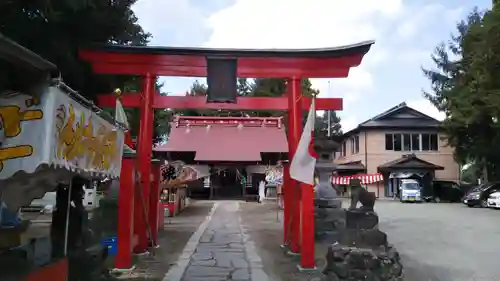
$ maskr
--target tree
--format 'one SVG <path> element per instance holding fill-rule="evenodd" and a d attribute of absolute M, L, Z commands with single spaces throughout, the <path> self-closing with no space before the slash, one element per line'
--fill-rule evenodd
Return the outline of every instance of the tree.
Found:
<path fill-rule="evenodd" d="M 250 94 L 251 90 L 251 83 L 248 82 L 247 78 L 238 78 L 237 83 L 237 87 L 238 95 L 241 96 L 247 96 Z"/>
<path fill-rule="evenodd" d="M 168 109 L 155 109 L 154 114 L 154 123 L 153 140 L 153 144 L 160 142 L 169 134 L 170 130 L 170 122 L 174 114 L 172 110 Z M 134 137 L 138 136 L 141 117 L 139 108 L 125 108 L 125 112 L 130 126 L 131 135 Z M 138 93 L 140 89 L 141 83 L 140 79 L 136 77 L 125 82 L 123 89 L 119 89 L 123 92 L 130 93 Z M 160 90 L 163 85 L 157 81 L 155 86 L 156 90 L 161 96 L 168 95 Z M 103 110 L 107 112 L 114 117 L 115 112 L 115 108 L 106 108 Z"/>
<path fill-rule="evenodd" d="M 150 34 L 144 32 L 138 23 L 136 17 L 130 8 L 137 0 L 106 1 L 100 0 L 73 0 L 45 1 L 28 0 L 24 1 L 0 1 L 0 32 L 57 65 L 66 83 L 86 97 L 95 100 L 96 93 L 110 93 L 114 88 L 120 87 L 129 77 L 110 77 L 93 75 L 91 70 L 86 63 L 80 60 L 77 53 L 80 48 L 93 44 L 144 45 L 148 42 Z"/>
<path fill-rule="evenodd" d="M 496 171 L 500 163 L 500 152 L 496 147 L 500 139 L 500 125 L 498 121 L 500 114 L 500 55 L 497 50 L 500 40 L 500 11 L 496 8 L 486 13 L 481 13 L 476 9 L 470 13 L 466 20 L 458 23 L 457 28 L 458 34 L 454 35 L 448 45 L 442 44 L 438 46 L 432 58 L 438 69 L 424 70 L 424 74 L 430 79 L 432 86 L 432 92 L 427 92 L 423 95 L 429 100 L 440 110 L 446 113 L 446 118 L 442 125 L 448 143 L 455 148 L 455 155 L 457 160 L 462 163 L 473 161 L 483 169 L 483 179 L 499 178 L 500 175 Z"/>
<path fill-rule="evenodd" d="M 328 115 L 330 115 L 330 136 L 341 136 L 342 134 L 341 126 L 340 121 L 341 121 L 340 117 L 337 116 L 336 111 L 324 111 L 322 115 L 316 117 L 315 124 L 315 131 L 318 135 L 322 135 L 327 136 L 328 134 Z"/>
<path fill-rule="evenodd" d="M 88 65 L 78 58 L 78 49 L 93 44 L 146 45 L 150 36 L 138 25 L 136 16 L 130 8 L 137 0 L 106 1 L 102 0 L 77 0 L 43 1 L 27 0 L 25 1 L 0 1 L 0 32 L 57 65 L 60 72 L 66 84 L 86 97 L 95 101 L 96 94 L 105 93 L 110 93 L 116 88 L 121 88 L 123 92 L 137 92 L 140 88 L 138 77 L 118 76 L 102 76 L 94 75 Z M 168 119 L 171 113 L 164 110 L 155 110 L 155 141 L 160 140 L 169 129 Z M 126 108 L 133 136 L 137 134 L 140 120 L 138 108 Z M 114 109 L 106 109 L 109 113 L 114 114 Z M 157 84 L 158 91 L 162 85 Z"/>
<path fill-rule="evenodd" d="M 255 79 L 251 82 L 244 78 L 238 78 L 238 95 L 252 97 L 275 97 L 282 96 L 285 92 L 287 87 L 286 83 L 286 79 L 270 78 L 261 78 Z M 249 111 L 245 112 L 237 111 L 215 110 L 209 110 L 190 109 L 186 110 L 176 110 L 175 114 L 187 116 L 251 116 L 262 117 L 283 116 L 285 126 L 287 126 L 287 113 L 280 111 Z M 328 128 L 328 116 L 326 112 L 321 116 L 317 116 L 315 135 L 326 135 Z M 186 92 L 186 96 L 205 96 L 207 92 L 207 86 L 196 80 L 192 85 L 189 91 Z M 301 87 L 303 95 L 308 97 L 317 96 L 320 92 L 313 88 L 309 79 L 302 79 Z M 330 111 L 331 125 L 331 129 L 332 135 L 337 135 L 341 134 L 340 120 L 335 111 Z M 308 111 L 303 111 L 303 123 L 307 122 L 306 121 Z"/>

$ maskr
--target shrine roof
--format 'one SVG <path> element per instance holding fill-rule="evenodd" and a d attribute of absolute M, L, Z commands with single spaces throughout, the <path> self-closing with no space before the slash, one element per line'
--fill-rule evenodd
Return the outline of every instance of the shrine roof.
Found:
<path fill-rule="evenodd" d="M 94 72 L 102 74 L 142 75 L 202 77 L 208 76 L 206 58 L 237 58 L 237 76 L 251 78 L 290 78 L 294 77 L 321 78 L 334 78 L 347 77 L 350 68 L 358 66 L 364 56 L 370 49 L 375 41 L 366 41 L 355 44 L 329 48 L 299 49 L 221 49 L 177 47 L 133 46 L 110 45 L 89 47 L 80 51 L 80 56 L 92 64 Z"/>
<path fill-rule="evenodd" d="M 289 150 L 284 127 L 280 118 L 226 117 L 194 117 L 182 116 L 176 118 L 172 124 L 171 132 L 167 144 L 158 147 L 153 150 L 160 152 L 196 152 L 195 161 L 206 162 L 258 162 L 262 160 L 261 153 L 285 153 Z"/>
<path fill-rule="evenodd" d="M 39 55 L 24 47 L 7 37 L 0 33 L 0 60 L 4 60 L 16 65 L 20 67 L 27 68 L 35 69 L 38 71 L 42 71 L 46 72 L 53 71 L 57 69 L 56 65 L 44 59 Z"/>

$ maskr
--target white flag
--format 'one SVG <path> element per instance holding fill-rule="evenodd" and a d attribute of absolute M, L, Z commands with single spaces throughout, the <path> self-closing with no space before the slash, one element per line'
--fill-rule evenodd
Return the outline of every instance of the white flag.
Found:
<path fill-rule="evenodd" d="M 116 101 L 115 116 L 115 120 L 120 123 L 126 126 L 126 129 L 130 129 L 126 114 L 123 107 L 121 102 L 119 98 L 118 97 Z"/>
<path fill-rule="evenodd" d="M 315 110 L 315 100 L 313 97 L 311 104 L 308 115 L 306 124 L 305 125 L 297 148 L 290 165 L 290 177 L 300 182 L 312 185 L 314 185 L 314 173 L 317 155 L 313 147 L 313 136 L 315 119 L 316 115 Z"/>

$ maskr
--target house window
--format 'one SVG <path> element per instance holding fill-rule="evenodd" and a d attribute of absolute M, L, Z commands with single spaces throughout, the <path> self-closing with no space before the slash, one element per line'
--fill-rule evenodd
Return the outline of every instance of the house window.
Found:
<path fill-rule="evenodd" d="M 438 151 L 439 144 L 438 143 L 438 134 L 385 134 L 385 146 L 386 150 L 399 151 Z"/>
<path fill-rule="evenodd" d="M 421 147 L 420 138 L 420 134 L 411 134 L 411 150 L 414 151 L 419 151 L 421 150 L 420 145 Z"/>
<path fill-rule="evenodd" d="M 436 134 L 422 134 L 422 151 L 438 151 L 438 135 Z"/>
<path fill-rule="evenodd" d="M 393 140 L 394 146 L 393 150 L 396 151 L 402 151 L 402 134 L 393 134 Z"/>
<path fill-rule="evenodd" d="M 403 151 L 410 151 L 411 149 L 411 135 L 409 134 L 403 134 L 403 140 L 402 145 Z"/>
<path fill-rule="evenodd" d="M 350 139 L 350 142 L 351 154 L 359 153 L 359 136 L 357 135 Z"/>
<path fill-rule="evenodd" d="M 342 144 L 341 151 L 341 156 L 346 156 L 346 144 L 345 140 Z"/>
<path fill-rule="evenodd" d="M 386 134 L 385 137 L 385 142 L 386 150 L 393 150 L 394 146 L 393 139 L 393 134 Z"/>

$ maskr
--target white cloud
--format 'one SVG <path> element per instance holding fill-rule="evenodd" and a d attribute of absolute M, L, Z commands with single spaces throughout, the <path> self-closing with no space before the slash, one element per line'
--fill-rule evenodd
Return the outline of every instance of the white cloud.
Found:
<path fill-rule="evenodd" d="M 351 115 L 350 116 L 345 118 L 341 118 L 341 126 L 342 130 L 344 133 L 349 131 L 355 128 L 359 125 L 359 122 L 356 117 L 357 116 Z"/>
<path fill-rule="evenodd" d="M 402 9 L 402 0 L 383 0 L 375 1 L 353 0 L 349 1 L 331 0 L 297 0 L 293 1 L 277 0 L 272 1 L 260 0 L 237 0 L 233 6 L 213 14 L 209 20 L 210 25 L 214 32 L 205 45 L 209 47 L 258 48 L 314 48 L 338 46 L 377 38 L 380 34 L 379 29 L 374 20 L 378 18 L 394 18 Z M 328 79 L 312 79 L 313 87 L 319 89 L 323 97 L 328 96 L 345 97 L 345 103 L 352 103 L 365 93 L 370 91 L 373 85 L 372 76 L 369 71 L 370 65 L 382 61 L 387 57 L 387 53 L 375 46 L 368 54 L 360 67 L 351 70 L 350 77 L 346 79 L 332 79 L 330 83 L 332 91 L 328 91 Z"/>
<path fill-rule="evenodd" d="M 445 114 L 441 112 L 440 112 L 427 100 L 423 98 L 416 100 L 414 100 L 406 102 L 408 106 L 429 116 L 441 121 L 445 119 Z"/>
<path fill-rule="evenodd" d="M 150 32 L 153 36 L 152 41 L 152 45 L 166 45 L 189 46 L 198 45 L 208 37 L 210 33 L 208 25 L 208 18 L 198 6 L 192 4 L 190 0 L 142 0 L 135 3 L 132 8 L 139 20 L 139 23 L 146 32 Z"/>
<path fill-rule="evenodd" d="M 407 40 L 416 36 L 423 27 L 430 27 L 428 23 L 435 23 L 434 19 L 438 18 L 441 19 L 441 23 L 446 24 L 455 24 L 459 20 L 462 15 L 464 10 L 462 6 L 454 9 L 450 9 L 442 4 L 433 3 L 433 4 L 427 5 L 418 10 L 413 7 L 405 10 L 400 16 L 406 19 L 400 24 L 396 30 L 396 35 L 402 39 Z"/>

